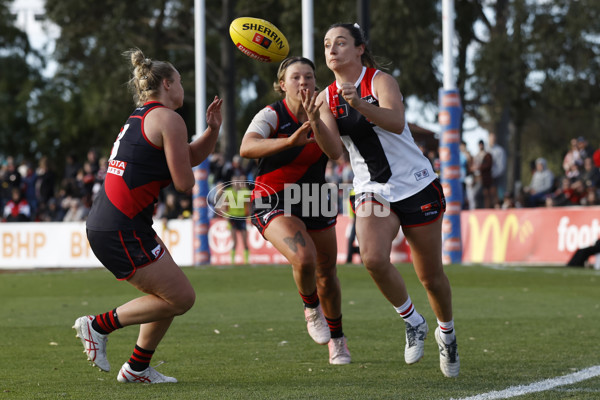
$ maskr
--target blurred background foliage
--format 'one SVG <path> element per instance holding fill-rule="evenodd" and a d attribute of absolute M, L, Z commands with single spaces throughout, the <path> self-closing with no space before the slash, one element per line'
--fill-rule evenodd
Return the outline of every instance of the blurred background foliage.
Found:
<path fill-rule="evenodd" d="M 122 52 L 133 47 L 141 48 L 149 58 L 171 61 L 183 76 L 186 103 L 179 111 L 186 121 L 190 137 L 196 134 L 194 70 L 194 0 L 167 0 L 82 2 L 77 0 L 46 0 L 46 18 L 61 29 L 52 55 L 44 56 L 32 48 L 25 33 L 16 27 L 9 0 L 0 0 L 0 159 L 9 155 L 35 160 L 45 154 L 56 161 L 59 169 L 66 153 L 85 154 L 90 147 L 95 147 L 103 154 L 108 154 L 121 125 L 133 109 L 133 102 L 125 84 L 129 77 L 129 65 Z M 461 94 L 465 116 L 472 117 L 481 127 L 497 133 L 499 141 L 509 152 L 509 174 L 514 180 L 529 182 L 529 161 L 543 155 L 552 167 L 557 172 L 571 137 L 585 136 L 594 147 L 600 147 L 600 1 L 594 0 L 456 0 L 455 77 Z M 333 74 L 325 67 L 322 40 L 328 27 L 335 22 L 369 21 L 364 27 L 369 37 L 371 49 L 383 68 L 397 79 L 405 98 L 414 98 L 425 108 L 436 108 L 442 81 L 442 30 L 441 1 L 399 0 L 368 1 L 368 15 L 361 14 L 361 0 L 334 1 L 314 1 L 314 44 L 318 85 L 324 89 L 333 79 Z M 295 0 L 224 0 L 206 2 L 206 27 L 207 103 L 217 94 L 227 100 L 226 120 L 220 139 L 220 150 L 229 158 L 238 152 L 240 139 L 253 115 L 264 106 L 278 99 L 272 87 L 278 65 L 253 61 L 235 49 L 228 35 L 229 22 L 238 17 L 253 16 L 271 21 L 287 36 L 293 56 L 302 54 L 301 2 Z M 50 77 L 40 73 L 49 63 L 57 65 Z"/>

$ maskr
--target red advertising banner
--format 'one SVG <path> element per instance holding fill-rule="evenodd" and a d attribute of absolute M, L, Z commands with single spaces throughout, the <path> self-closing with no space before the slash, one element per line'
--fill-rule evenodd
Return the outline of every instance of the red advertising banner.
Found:
<path fill-rule="evenodd" d="M 593 245 L 600 237 L 600 207 L 583 207 L 529 208 L 505 210 L 477 210 L 460 212 L 461 238 L 450 244 L 462 247 L 462 263 L 483 263 L 533 265 L 566 265 L 576 250 Z M 97 267 L 101 265 L 89 248 L 85 234 L 85 222 L 41 223 L 0 223 L 0 269 L 87 267 Z M 154 227 L 179 265 L 193 265 L 193 251 L 194 229 L 193 220 L 170 220 L 166 225 L 157 220 Z M 210 224 L 208 236 L 211 255 L 211 265 L 222 265 L 231 264 L 232 239 L 228 221 L 222 218 L 212 218 Z M 264 239 L 252 225 L 248 223 L 249 263 L 254 264 L 288 264 L 287 260 L 268 242 Z M 336 231 L 338 242 L 338 264 L 346 263 L 347 239 L 351 229 L 351 219 L 345 215 L 340 215 L 337 220 Z M 393 243 L 391 258 L 392 263 L 412 262 L 410 251 L 401 229 Z M 243 263 L 243 248 L 239 242 L 235 260 L 236 265 Z M 360 255 L 354 255 L 354 263 L 360 263 Z M 593 264 L 596 257 L 592 256 L 588 261 Z M 443 229 L 447 229 L 448 222 L 444 221 Z"/>
<path fill-rule="evenodd" d="M 502 210 L 474 210 L 461 212 L 461 224 L 463 256 L 463 263 L 505 263 L 565 265 L 577 249 L 593 245 L 600 237 L 600 206 L 582 207 L 531 208 Z"/>
<path fill-rule="evenodd" d="M 218 217 L 211 220 L 209 235 L 209 241 L 212 265 L 224 265 L 231 264 L 231 251 L 233 244 L 229 222 L 223 218 Z M 261 236 L 257 229 L 248 222 L 247 228 L 250 264 L 288 264 L 287 259 L 280 254 L 272 245 Z M 346 263 L 347 243 L 351 228 L 350 224 L 351 220 L 347 215 L 338 215 L 336 229 L 338 252 L 338 263 Z M 392 263 L 411 262 L 410 250 L 401 229 L 393 243 L 391 258 Z M 235 264 L 242 264 L 244 251 L 239 238 L 235 254 Z M 360 263 L 360 256 L 355 254 L 352 262 Z"/>

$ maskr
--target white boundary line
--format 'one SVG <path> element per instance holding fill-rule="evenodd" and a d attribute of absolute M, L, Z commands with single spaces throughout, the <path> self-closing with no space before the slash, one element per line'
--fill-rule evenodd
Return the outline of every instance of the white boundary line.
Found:
<path fill-rule="evenodd" d="M 502 391 L 494 391 L 460 399 L 458 400 L 482 400 L 505 399 L 531 393 L 546 391 L 560 386 L 569 385 L 599 376 L 600 376 L 600 365 L 587 368 L 574 373 L 555 378 L 545 380 L 527 385 L 512 386 Z"/>

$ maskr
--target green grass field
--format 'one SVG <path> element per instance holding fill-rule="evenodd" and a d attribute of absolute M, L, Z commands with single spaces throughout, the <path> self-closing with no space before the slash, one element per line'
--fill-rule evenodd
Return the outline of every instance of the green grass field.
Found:
<path fill-rule="evenodd" d="M 344 327 L 354 362 L 345 366 L 329 366 L 327 347 L 314 344 L 306 332 L 301 303 L 288 266 L 184 268 L 197 291 L 197 304 L 185 315 L 177 318 L 153 358 L 153 362 L 166 361 L 158 370 L 179 379 L 179 383 L 162 385 L 120 384 L 115 380 L 119 368 L 130 356 L 137 334 L 137 327 L 127 327 L 109 336 L 108 355 L 113 370 L 107 374 L 89 366 L 72 326 L 78 316 L 106 311 L 138 295 L 127 283 L 118 282 L 104 269 L 0 273 L 0 399 L 365 399 L 457 399 L 551 379 L 600 364 L 600 271 L 562 268 L 495 268 L 479 266 L 447 266 L 447 272 L 453 287 L 455 318 L 462 372 L 457 380 L 442 377 L 434 336 L 435 319 L 427 303 L 426 296 L 410 265 L 399 265 L 417 309 L 426 316 L 431 328 L 424 359 L 410 367 L 403 362 L 404 324 L 376 288 L 363 266 L 341 265 L 338 274 L 342 283 Z M 517 397 L 521 399 L 600 399 L 600 376 L 577 383 Z"/>

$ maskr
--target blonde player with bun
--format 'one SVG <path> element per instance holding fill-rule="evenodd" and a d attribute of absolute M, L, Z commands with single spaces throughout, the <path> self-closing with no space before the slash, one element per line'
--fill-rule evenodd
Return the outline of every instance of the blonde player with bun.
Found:
<path fill-rule="evenodd" d="M 140 325 L 138 338 L 131 357 L 122 366 L 117 377 L 118 382 L 154 383 L 177 382 L 175 378 L 163 375 L 150 366 L 152 356 L 176 316 L 185 314 L 195 302 L 195 292 L 186 276 L 172 258 L 164 243 L 152 228 L 152 215 L 160 190 L 172 183 L 179 192 L 189 192 L 196 183 L 192 168 L 200 163 L 213 151 L 221 125 L 221 100 L 216 96 L 207 109 L 206 116 L 207 128 L 202 136 L 189 144 L 186 123 L 175 110 L 183 105 L 184 93 L 179 72 L 170 63 L 146 58 L 140 49 L 133 49 L 125 53 L 133 67 L 129 86 L 137 107 L 120 130 L 111 152 L 108 171 L 103 186 L 93 204 L 87 222 L 87 236 L 94 254 L 118 280 L 124 280 L 145 294 L 104 313 L 77 318 L 74 325 L 89 360 L 103 371 L 110 371 L 110 366 L 106 353 L 107 336 L 115 330 L 132 325 Z"/>

